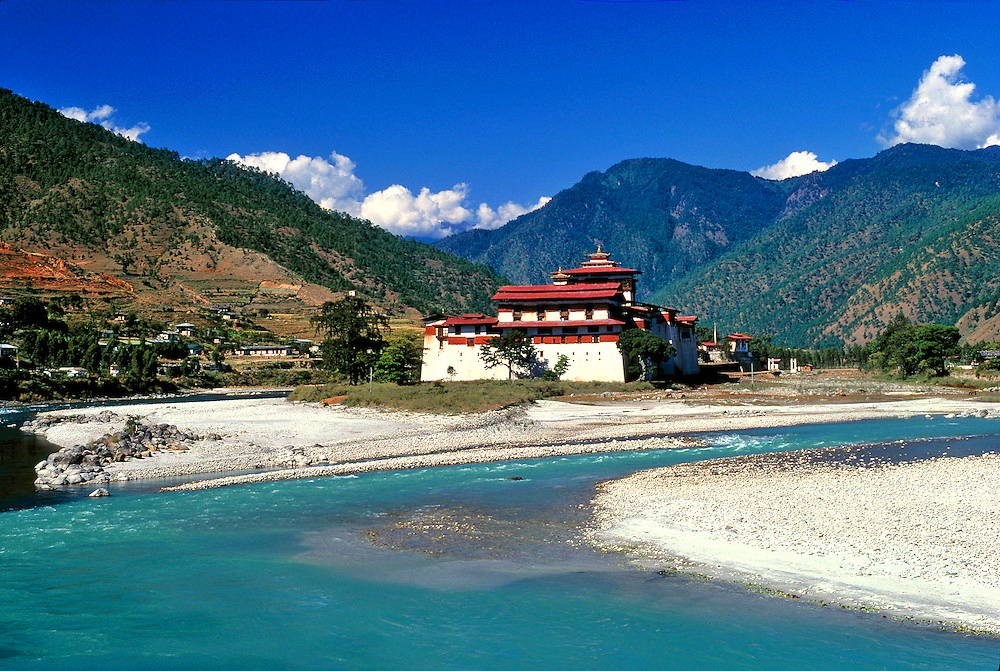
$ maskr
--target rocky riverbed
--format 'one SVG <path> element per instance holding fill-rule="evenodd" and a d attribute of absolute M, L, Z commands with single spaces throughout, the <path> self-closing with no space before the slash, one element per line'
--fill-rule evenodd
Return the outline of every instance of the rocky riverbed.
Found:
<path fill-rule="evenodd" d="M 107 470 L 109 466 L 132 459 L 148 458 L 161 451 L 187 451 L 195 441 L 205 440 L 206 436 L 199 435 L 170 424 L 149 424 L 130 417 L 121 430 L 109 432 L 94 440 L 62 448 L 34 466 L 37 476 L 35 483 L 39 489 L 94 483 L 108 483 L 111 478 Z M 40 417 L 25 424 L 24 430 L 41 433 L 58 424 L 91 421 L 110 423 L 118 418 L 114 413 L 106 412 L 94 418 L 72 415 Z M 219 440 L 221 436 L 213 435 L 209 439 Z"/>

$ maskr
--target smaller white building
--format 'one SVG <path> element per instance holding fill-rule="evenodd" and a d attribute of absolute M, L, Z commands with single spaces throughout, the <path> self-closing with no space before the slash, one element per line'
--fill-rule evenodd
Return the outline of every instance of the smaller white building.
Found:
<path fill-rule="evenodd" d="M 239 356 L 285 357 L 293 355 L 293 348 L 290 346 L 274 345 L 260 345 L 256 346 L 242 347 L 236 350 L 235 354 Z"/>

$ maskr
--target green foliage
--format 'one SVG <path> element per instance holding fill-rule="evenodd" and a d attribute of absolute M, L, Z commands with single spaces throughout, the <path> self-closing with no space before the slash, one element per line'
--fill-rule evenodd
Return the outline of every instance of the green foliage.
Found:
<path fill-rule="evenodd" d="M 405 339 L 398 339 L 385 347 L 374 366 L 373 376 L 375 381 L 399 384 L 411 383 L 418 380 L 422 355 L 422 349 L 411 340 Z"/>
<path fill-rule="evenodd" d="M 555 365 L 550 369 L 546 369 L 542 374 L 542 379 L 548 381 L 557 381 L 568 371 L 570 363 L 567 355 L 563 354 L 559 354 Z"/>
<path fill-rule="evenodd" d="M 832 347 L 816 349 L 798 348 L 790 348 L 774 344 L 770 336 L 755 336 L 750 344 L 750 351 L 753 358 L 763 363 L 768 359 L 781 359 L 782 367 L 786 369 L 790 367 L 790 361 L 794 358 L 800 366 L 808 364 L 820 368 L 840 367 L 846 365 L 857 367 L 861 367 L 867 362 L 868 354 L 867 348 L 854 345 L 847 348 L 840 348 Z"/>
<path fill-rule="evenodd" d="M 668 342 L 643 329 L 630 329 L 620 335 L 617 342 L 617 348 L 629 361 L 629 370 L 633 379 L 637 377 L 646 380 L 658 378 L 662 370 L 661 365 L 667 358 L 675 354 L 676 349 Z"/>
<path fill-rule="evenodd" d="M 43 302 L 37 298 L 29 297 L 27 298 L 18 298 L 12 307 L 10 315 L 10 325 L 13 329 L 48 328 L 49 324 L 48 310 Z"/>
<path fill-rule="evenodd" d="M 356 289 L 374 303 L 408 305 L 428 313 L 436 310 L 485 311 L 501 279 L 488 268 L 451 256 L 429 245 L 402 238 L 346 214 L 324 210 L 279 177 L 219 159 L 183 160 L 174 152 L 127 140 L 98 126 L 68 119 L 44 104 L 31 102 L 0 88 L 0 239 L 46 247 L 53 239 L 101 250 L 117 261 L 124 272 L 155 282 L 159 261 L 138 246 L 138 229 L 156 229 L 176 251 L 188 244 L 216 259 L 218 251 L 191 231 L 191 221 L 209 225 L 220 242 L 260 252 L 311 282 L 339 291 Z"/>
<path fill-rule="evenodd" d="M 992 149 L 970 152 L 919 145 L 900 145 L 867 160 L 846 161 L 825 172 L 787 180 L 797 207 L 744 243 L 655 294 L 653 300 L 680 305 L 697 314 L 707 315 L 727 328 L 772 333 L 781 344 L 820 347 L 869 342 L 883 329 L 885 305 L 904 306 L 918 321 L 955 324 L 966 315 L 994 316 L 1000 301 L 1000 250 L 992 241 L 1000 237 L 1000 196 L 995 189 L 1000 153 Z"/>
<path fill-rule="evenodd" d="M 508 380 L 512 381 L 515 374 L 522 375 L 528 375 L 537 362 L 537 354 L 532 342 L 521 330 L 509 330 L 485 343 L 480 349 L 479 356 L 487 368 L 491 369 L 502 366 L 508 370 Z"/>
<path fill-rule="evenodd" d="M 907 377 L 920 373 L 936 376 L 945 375 L 945 358 L 956 353 L 958 349 L 959 333 L 957 327 L 932 324 L 913 324 L 900 312 L 870 346 L 869 365 L 873 368 Z"/>
<path fill-rule="evenodd" d="M 352 385 L 357 383 L 379 359 L 384 346 L 384 336 L 389 331 L 388 318 L 378 312 L 362 298 L 357 296 L 348 296 L 338 301 L 331 301 L 323 304 L 320 314 L 312 319 L 313 328 L 323 335 L 321 350 L 324 366 L 327 370 L 336 371 L 348 378 Z"/>

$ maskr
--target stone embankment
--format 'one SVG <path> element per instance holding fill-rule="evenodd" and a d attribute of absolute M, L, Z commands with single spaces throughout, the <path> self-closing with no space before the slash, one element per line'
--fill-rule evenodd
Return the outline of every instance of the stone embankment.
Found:
<path fill-rule="evenodd" d="M 51 454 L 35 466 L 37 477 L 35 484 L 40 489 L 91 483 L 107 483 L 111 478 L 105 469 L 112 464 L 133 459 L 147 458 L 162 450 L 187 451 L 195 441 L 202 440 L 203 437 L 168 424 L 147 424 L 131 419 L 122 430 L 108 433 L 87 444 L 65 447 Z M 26 430 L 40 432 L 56 423 L 80 420 L 76 416 L 38 418 L 25 427 Z"/>

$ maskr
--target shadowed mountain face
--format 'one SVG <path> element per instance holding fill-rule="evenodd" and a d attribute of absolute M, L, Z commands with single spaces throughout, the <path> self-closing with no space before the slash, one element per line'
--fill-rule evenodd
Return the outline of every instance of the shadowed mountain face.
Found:
<path fill-rule="evenodd" d="M 406 240 L 348 215 L 326 211 L 277 177 L 217 159 L 199 161 L 183 160 L 174 152 L 146 147 L 93 125 L 67 119 L 49 107 L 0 88 L 0 241 L 14 251 L 43 254 L 18 262 L 19 288 L 32 288 L 30 265 L 66 263 L 62 289 L 92 294 L 88 287 L 108 285 L 100 277 L 120 280 L 105 295 L 149 305 L 206 304 L 224 299 L 228 290 L 241 295 L 265 290 L 294 295 L 304 305 L 313 305 L 351 288 L 379 303 L 413 311 L 489 309 L 489 298 L 502 280 L 491 271 L 422 243 Z M 80 287 L 72 287 L 71 277 L 79 278 Z"/>
<path fill-rule="evenodd" d="M 870 341 L 899 310 L 918 321 L 955 324 L 971 339 L 999 338 L 1000 266 L 1000 149 L 964 151 L 921 145 L 900 145 L 869 159 L 845 161 L 827 171 L 773 183 L 745 173 L 699 168 L 668 160 L 646 159 L 622 162 L 604 173 L 592 173 L 541 208 L 496 231 L 467 234 L 442 241 L 442 248 L 493 265 L 498 271 L 518 280 L 540 280 L 544 270 L 574 264 L 598 239 L 621 263 L 644 270 L 640 297 L 675 306 L 726 329 L 773 335 L 776 341 L 799 346 Z"/>
<path fill-rule="evenodd" d="M 473 231 L 441 240 L 438 247 L 481 263 L 487 263 L 515 282 L 543 282 L 554 269 L 576 266 L 599 243 L 614 254 L 614 258 L 645 273 L 639 288 L 641 296 L 647 297 L 657 289 L 688 274 L 696 268 L 716 258 L 734 245 L 746 241 L 780 216 L 788 196 L 785 185 L 755 178 L 746 173 L 702 168 L 667 159 L 638 159 L 621 162 L 604 173 L 592 172 L 574 186 L 556 195 L 545 207 L 525 215 L 495 231 Z"/>

